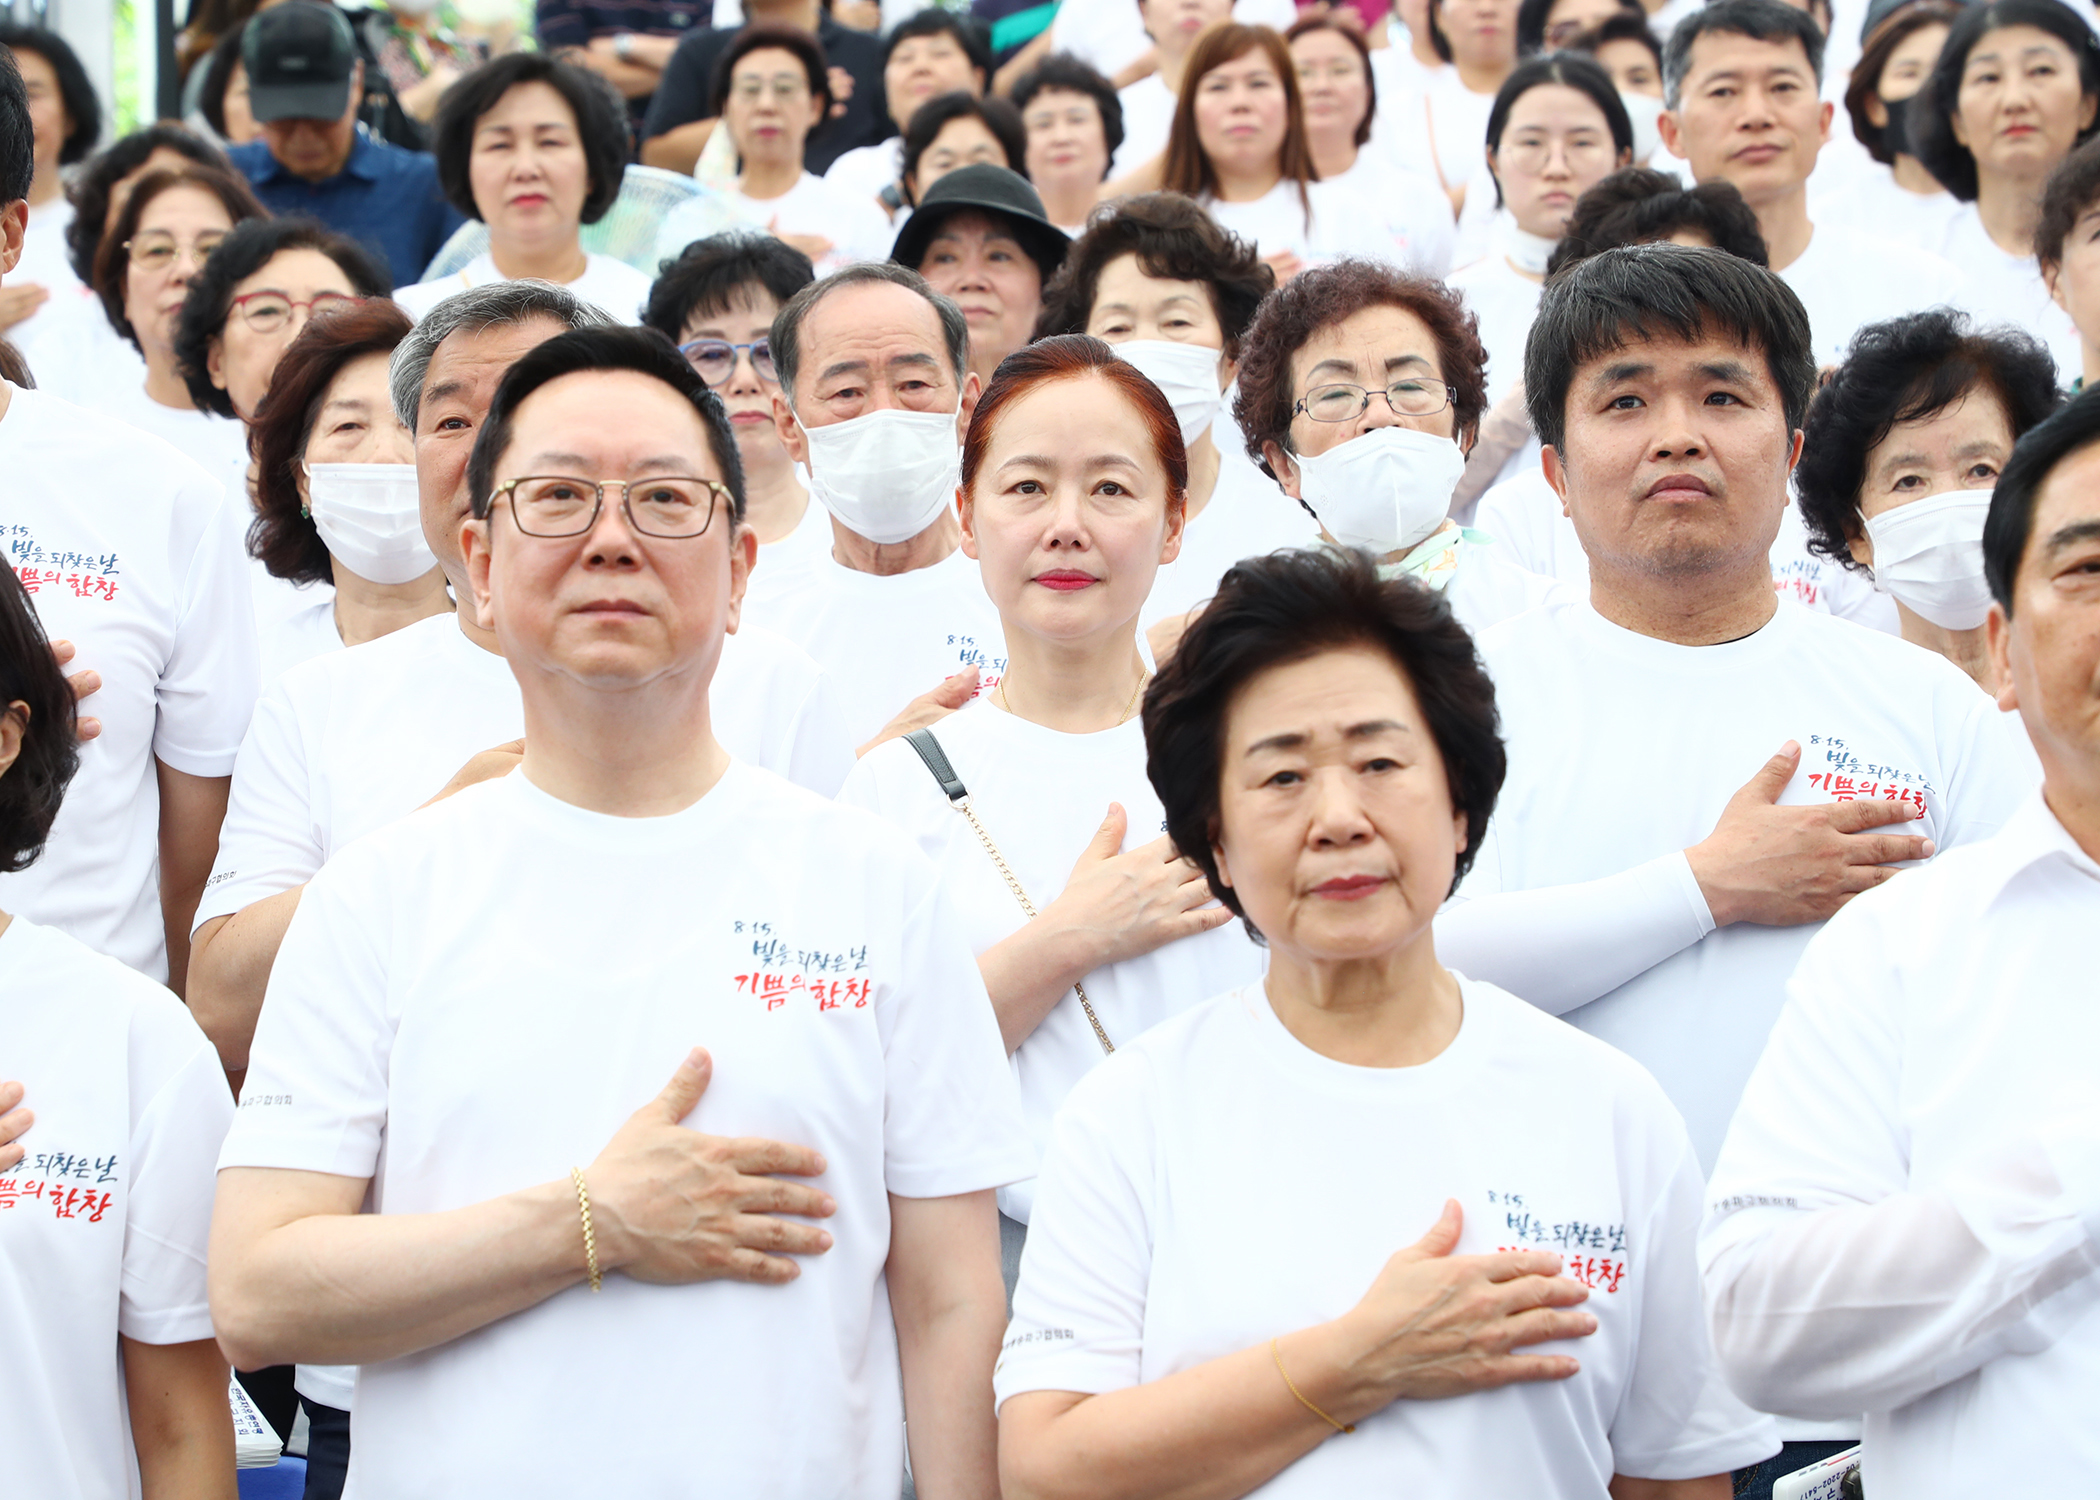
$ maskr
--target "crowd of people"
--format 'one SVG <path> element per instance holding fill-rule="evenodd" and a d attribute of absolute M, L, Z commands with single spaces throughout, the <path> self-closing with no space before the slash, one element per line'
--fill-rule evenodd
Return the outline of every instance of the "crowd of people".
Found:
<path fill-rule="evenodd" d="M 532 29 L 435 5 L 213 0 L 183 32 L 184 115 L 111 140 L 81 60 L 51 31 L 0 26 L 0 1332 L 22 1381 L 0 1414 L 9 1494 L 230 1500 L 239 1414 L 260 1417 L 255 1462 L 310 1499 L 610 1493 L 837 1497 L 1733 1497 L 2081 1492 L 2100 1472 L 2100 1137 L 2087 1062 L 2100 1040 L 2081 932 L 2100 932 L 2100 393 L 2100 17 L 2063 0 L 1088 0 L 920 9 L 892 0 L 539 0 Z"/>

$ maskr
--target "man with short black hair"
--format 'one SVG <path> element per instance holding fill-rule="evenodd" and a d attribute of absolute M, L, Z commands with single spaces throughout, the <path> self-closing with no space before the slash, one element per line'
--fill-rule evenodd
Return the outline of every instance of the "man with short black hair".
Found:
<path fill-rule="evenodd" d="M 248 179 L 258 198 L 276 214 L 307 214 L 356 239 L 378 254 L 397 286 L 413 284 L 465 218 L 444 199 L 432 157 L 373 138 L 359 122 L 364 72 L 349 21 L 332 5 L 292 0 L 257 15 L 242 34 L 242 58 L 250 89 L 250 107 L 262 131 L 261 139 L 231 149 L 227 154 Z"/>
<path fill-rule="evenodd" d="M 2086 393 L 2023 437 L 1998 480 L 1983 543 L 1995 603 L 1987 624 L 2003 708 L 2018 712 L 2043 766 L 2043 780 L 1997 835 L 1849 905 L 1807 946 L 1713 1174 L 1700 1250 L 1717 1351 L 1732 1386 L 1754 1403 L 1812 1418 L 1866 1412 L 1862 1467 L 1874 1492 L 1936 1500 L 2014 1487 L 2037 1496 L 2085 1494 L 2100 1468 L 2100 1432 L 2090 1419 L 2100 1374 L 2100 1123 L 2094 1111 L 2091 1061 L 2100 1044 L 2090 937 L 2100 930 L 2100 454 L 2100 393 Z"/>
<path fill-rule="evenodd" d="M 520 358 L 501 383 L 467 465 L 474 512 L 461 531 L 473 612 L 497 637 L 524 699 L 524 751 L 515 773 L 473 786 L 342 851 L 309 885 L 277 958 L 241 1114 L 223 1152 L 211 1258 L 214 1325 L 238 1364 L 333 1358 L 359 1362 L 350 1488 L 362 1494 L 677 1494 L 703 1487 L 725 1495 L 896 1496 L 907 1434 L 919 1490 L 931 1496 L 997 1493 L 991 1374 L 1006 1316 L 992 1190 L 1033 1172 L 1033 1157 L 985 988 L 931 865 L 891 829 L 731 758 L 712 730 L 710 684 L 756 548 L 740 514 L 735 443 L 719 399 L 655 332 L 598 327 L 560 335 Z"/>
<path fill-rule="evenodd" d="M 1959 271 L 1940 257 L 1906 244 L 1832 225 L 1816 226 L 1808 217 L 1807 184 L 1829 135 L 1833 106 L 1820 98 L 1825 36 L 1807 11 L 1777 0 L 1717 0 L 1679 22 L 1664 51 L 1666 110 L 1660 120 L 1663 142 L 1703 182 L 1719 178 L 1735 185 L 1757 216 L 1771 265 L 1807 307 L 1817 365 L 1837 364 L 1860 326 L 1944 303 L 1959 304 L 1966 285 Z"/>

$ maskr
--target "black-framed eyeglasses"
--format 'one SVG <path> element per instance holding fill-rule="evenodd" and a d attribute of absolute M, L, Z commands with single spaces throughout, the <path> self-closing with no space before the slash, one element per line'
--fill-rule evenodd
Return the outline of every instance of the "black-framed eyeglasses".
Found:
<path fill-rule="evenodd" d="M 711 389 L 731 379 L 739 353 L 748 353 L 755 372 L 764 382 L 778 384 L 778 376 L 768 338 L 762 338 L 748 343 L 737 343 L 716 339 L 700 339 L 678 346 L 691 366 Z"/>
<path fill-rule="evenodd" d="M 699 536 L 707 530 L 718 502 L 732 503 L 727 487 L 718 481 L 690 476 L 674 476 L 621 481 L 601 481 L 569 476 L 521 476 L 498 486 L 491 496 L 491 510 L 499 499 L 508 498 L 520 532 L 545 539 L 586 535 L 598 521 L 606 489 L 618 489 L 625 521 L 639 534 L 680 540 Z"/>
<path fill-rule="evenodd" d="M 1435 415 L 1451 403 L 1450 387 L 1443 381 L 1424 378 L 1410 378 L 1398 381 L 1380 391 L 1373 392 L 1351 383 L 1325 383 L 1312 387 L 1293 408 L 1293 413 L 1302 412 L 1314 421 L 1333 423 L 1352 421 L 1366 411 L 1373 395 L 1383 396 L 1394 414 L 1412 416 Z"/>
<path fill-rule="evenodd" d="M 325 310 L 359 305 L 364 299 L 355 295 L 331 291 L 318 292 L 311 299 L 293 299 L 284 292 L 272 289 L 261 289 L 233 298 L 229 310 L 238 313 L 251 330 L 263 334 L 276 332 L 288 325 L 295 311 L 304 308 L 311 315 Z"/>

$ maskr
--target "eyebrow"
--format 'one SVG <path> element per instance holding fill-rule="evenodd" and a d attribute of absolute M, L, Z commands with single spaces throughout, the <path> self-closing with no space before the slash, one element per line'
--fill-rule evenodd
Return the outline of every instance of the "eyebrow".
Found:
<path fill-rule="evenodd" d="M 1902 467 L 1924 467 L 1932 461 L 1929 455 L 1915 450 L 1896 453 L 1883 460 L 1874 470 L 1877 475 Z M 1994 440 L 1986 438 L 1973 441 L 1956 448 L 1950 455 L 1958 459 L 1974 456 L 1995 454 L 2003 446 Z"/>
<path fill-rule="evenodd" d="M 557 451 L 543 451 L 533 455 L 528 461 L 533 467 L 525 471 L 534 474 L 561 474 L 561 469 L 540 469 L 540 465 L 572 465 L 580 469 L 588 469 L 595 461 L 578 453 Z M 629 466 L 630 470 L 682 470 L 692 467 L 691 457 L 676 455 L 656 455 L 637 460 Z M 587 477 L 572 473 L 566 477 Z"/>
<path fill-rule="evenodd" d="M 848 374 L 868 372 L 873 366 L 868 359 L 847 359 L 825 366 L 817 378 L 819 384 Z M 923 352 L 911 352 L 894 356 L 887 363 L 888 368 L 938 368 L 938 362 L 932 354 Z"/>
<path fill-rule="evenodd" d="M 1340 357 L 1331 357 L 1316 364 L 1307 374 L 1307 381 L 1322 377 L 1322 372 L 1332 371 L 1344 374 L 1357 374 L 1357 366 L 1355 361 Z M 1411 366 L 1435 368 L 1433 362 L 1426 356 L 1414 353 L 1404 353 L 1388 357 L 1384 362 L 1384 369 L 1388 372 Z"/>
<path fill-rule="evenodd" d="M 1104 453 L 1085 457 L 1079 461 L 1082 468 L 1095 468 L 1107 466 L 1121 467 L 1137 470 L 1142 467 L 1138 461 L 1128 456 L 1114 453 Z M 1056 467 L 1061 462 L 1057 456 L 1036 454 L 1017 454 L 1001 462 L 993 472 L 1003 472 L 1010 468 L 1021 466 Z"/>
<path fill-rule="evenodd" d="M 2100 539 L 2100 517 L 2070 523 L 2051 533 L 2043 545 L 2043 556 L 2052 558 L 2065 551 L 2080 544 Z"/>
<path fill-rule="evenodd" d="M 420 401 L 426 405 L 447 399 L 459 397 L 468 389 L 468 383 L 460 379 L 450 379 L 429 387 L 424 392 Z"/>
<path fill-rule="evenodd" d="M 1293 731 L 1266 737 L 1249 745 L 1243 754 L 1247 758 L 1262 753 L 1302 748 L 1311 737 L 1303 732 Z M 1412 734 L 1409 726 L 1391 719 L 1363 721 L 1342 731 L 1344 740 L 1360 740 L 1389 733 Z"/>

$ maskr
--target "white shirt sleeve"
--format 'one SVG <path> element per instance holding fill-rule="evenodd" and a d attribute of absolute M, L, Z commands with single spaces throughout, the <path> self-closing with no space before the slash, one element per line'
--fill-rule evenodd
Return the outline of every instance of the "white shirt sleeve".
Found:
<path fill-rule="evenodd" d="M 215 918 L 232 915 L 253 903 L 307 882 L 326 859 L 313 817 L 311 782 L 296 713 L 281 680 L 261 697 L 236 759 L 229 803 L 212 872 L 193 919 L 193 932 Z"/>
<path fill-rule="evenodd" d="M 1813 938 L 1788 989 L 1787 1005 L 1747 1086 L 1715 1169 L 1699 1250 L 1715 1344 L 1734 1389 L 1766 1410 L 1809 1418 L 1836 1418 L 1902 1407 L 2002 1355 L 2047 1348 L 2100 1293 L 2100 1111 L 2035 1123 L 2032 1132 L 1993 1143 L 1926 1190 L 1910 1183 L 1909 1143 L 1900 1121 L 1904 1018 L 1882 956 L 1898 935 L 1885 931 L 1879 905 L 1861 897 Z"/>
<path fill-rule="evenodd" d="M 790 728 L 788 779 L 826 798 L 835 796 L 857 763 L 838 696 L 827 676 L 819 672 L 812 677 L 810 690 L 795 711 Z"/>
<path fill-rule="evenodd" d="M 215 503 L 199 499 L 191 508 L 206 518 L 184 569 L 179 609 L 171 651 L 156 687 L 157 720 L 153 748 L 155 756 L 175 770 L 204 778 L 230 775 L 260 686 L 258 648 L 243 534 L 248 506 L 220 493 Z M 199 490 L 221 488 L 186 464 L 177 479 Z"/>
<path fill-rule="evenodd" d="M 118 1332 L 139 1342 L 158 1345 L 188 1342 L 213 1337 L 206 1291 L 206 1262 L 216 1158 L 235 1109 L 215 1050 L 179 1005 L 167 1017 L 141 1014 L 133 1024 L 133 1086 L 151 1088 L 148 1098 L 134 1101 L 136 1123 L 129 1144 L 129 1174 L 118 1315 Z M 171 1046 L 187 1050 L 171 1074 L 142 1063 L 141 1052 L 157 1053 L 164 1070 Z"/>
<path fill-rule="evenodd" d="M 218 1165 L 299 1169 L 369 1180 L 376 1170 L 387 1112 L 389 1070 L 396 1018 L 391 1011 L 386 966 L 388 897 L 380 863 L 354 844 L 312 879 L 294 915 L 271 971 L 237 1114 Z"/>
<path fill-rule="evenodd" d="M 1501 892 L 1496 867 L 1496 834 L 1491 824 L 1476 865 L 1462 888 L 1435 918 L 1435 940 L 1439 959 L 1468 977 L 1495 984 L 1557 1016 L 1599 998 L 1703 938 L 1717 925 L 1681 850 L 1595 881 L 1526 891 Z"/>
<path fill-rule="evenodd" d="M 931 867 L 913 857 L 921 886 L 904 917 L 897 987 L 881 997 L 878 1015 L 886 1061 L 885 1180 L 890 1192 L 913 1199 L 952 1196 L 1027 1180 L 1035 1171 L 1034 1154 L 990 999 L 959 922 Z"/>
<path fill-rule="evenodd" d="M 996 1403 L 1027 1391 L 1056 1390 L 1096 1395 L 1142 1383 L 1145 1318 L 1152 1257 L 1156 1142 L 1151 1126 L 1132 1102 L 1142 1098 L 1152 1063 L 1140 1054 L 1125 1053 L 1109 1059 L 1076 1086 L 1055 1120 L 1038 1179 L 1011 1320 L 994 1375 Z"/>
<path fill-rule="evenodd" d="M 1944 737 L 1952 748 L 1946 759 L 1948 785 L 1941 787 L 1943 832 L 1938 844 L 1945 849 L 1986 839 L 1995 834 L 2042 782 L 2041 766 L 2018 714 L 2002 712 L 1994 701 L 1980 693 L 1956 695 L 1964 720 Z"/>

